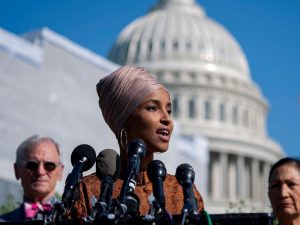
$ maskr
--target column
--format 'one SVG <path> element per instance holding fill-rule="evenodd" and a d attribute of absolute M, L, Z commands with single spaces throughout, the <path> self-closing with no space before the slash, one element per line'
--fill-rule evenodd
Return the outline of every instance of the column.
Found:
<path fill-rule="evenodd" d="M 245 199 L 245 160 L 244 156 L 238 155 L 237 158 L 237 166 L 238 180 L 237 178 L 238 186 L 238 195 L 239 199 Z"/>
<path fill-rule="evenodd" d="M 220 179 L 221 187 L 220 185 L 221 191 L 221 198 L 226 199 L 228 199 L 228 165 L 228 154 L 226 153 L 220 153 L 220 165 L 221 169 L 220 173 L 221 175 Z"/>
<path fill-rule="evenodd" d="M 228 182 L 228 190 L 229 200 L 235 202 L 237 199 L 237 166 L 237 162 L 236 157 L 232 156 L 230 158 L 229 156 L 228 167 L 228 177 L 229 175 Z"/>
<path fill-rule="evenodd" d="M 221 169 L 219 160 L 220 156 L 220 155 L 216 153 L 211 155 L 211 195 L 212 199 L 217 200 L 221 199 L 220 198 L 220 187 L 221 183 L 220 181 Z"/>
<path fill-rule="evenodd" d="M 263 176 L 262 176 L 264 181 L 263 184 L 264 184 L 264 188 L 263 189 L 264 193 L 261 198 L 264 204 L 265 203 L 267 205 L 269 204 L 268 191 L 268 185 L 269 173 L 271 166 L 269 163 L 265 162 L 263 162 L 263 167 L 262 172 Z"/>
<path fill-rule="evenodd" d="M 252 194 L 251 192 L 252 199 L 254 202 L 259 200 L 259 181 L 260 183 L 259 174 L 259 162 L 256 158 L 252 158 L 251 163 L 251 177 L 250 181 L 251 189 Z"/>
<path fill-rule="evenodd" d="M 186 120 L 186 119 L 190 120 L 188 112 L 188 103 L 189 97 L 185 94 L 181 94 L 180 97 L 179 108 L 180 106 L 180 113 L 179 118 L 182 119 Z"/>

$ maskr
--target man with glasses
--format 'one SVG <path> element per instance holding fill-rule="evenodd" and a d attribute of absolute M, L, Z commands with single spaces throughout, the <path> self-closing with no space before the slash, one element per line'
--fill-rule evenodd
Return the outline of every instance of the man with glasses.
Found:
<path fill-rule="evenodd" d="M 14 167 L 16 179 L 21 181 L 24 193 L 24 202 L 15 210 L 1 216 L 0 220 L 9 221 L 44 219 L 51 211 L 52 207 L 51 203 L 55 202 L 55 188 L 57 181 L 61 180 L 64 165 L 60 161 L 60 153 L 58 144 L 52 139 L 48 137 L 42 137 L 35 135 L 25 140 L 18 148 L 16 154 L 16 162 L 14 163 Z"/>

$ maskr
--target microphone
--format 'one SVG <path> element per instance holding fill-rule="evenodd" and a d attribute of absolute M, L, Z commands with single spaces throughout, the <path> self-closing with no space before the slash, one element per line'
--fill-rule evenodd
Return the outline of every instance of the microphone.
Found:
<path fill-rule="evenodd" d="M 45 218 L 45 225 L 52 225 L 58 222 L 61 222 L 63 216 L 65 216 L 67 212 L 71 207 L 74 200 L 75 187 L 78 185 L 82 177 L 82 172 L 89 170 L 94 164 L 96 160 L 96 154 L 94 149 L 89 145 L 85 144 L 81 144 L 74 149 L 71 155 L 71 162 L 73 166 L 72 172 L 68 174 L 65 184 L 64 192 L 63 193 L 61 202 L 57 202 L 53 205 L 53 209 L 50 216 Z"/>
<path fill-rule="evenodd" d="M 96 154 L 94 149 L 89 145 L 85 144 L 81 144 L 74 149 L 71 155 L 71 162 L 73 166 L 72 172 L 70 173 L 69 174 L 66 180 L 64 191 L 62 197 L 62 202 L 64 206 L 68 209 L 70 209 L 73 202 L 75 187 L 80 181 L 82 177 L 82 173 L 85 171 L 89 170 L 95 163 L 96 159 Z"/>
<path fill-rule="evenodd" d="M 194 195 L 193 188 L 193 184 L 195 177 L 195 173 L 191 165 L 187 164 L 188 163 L 183 163 L 177 167 L 175 176 L 176 176 L 177 181 L 179 182 L 182 187 L 184 196 L 184 205 L 182 211 L 185 213 L 191 213 L 195 215 L 199 214 L 198 213 L 198 207 L 196 199 Z"/>
<path fill-rule="evenodd" d="M 144 158 L 147 152 L 146 146 L 143 140 L 141 139 L 135 139 L 128 144 L 127 151 L 128 157 L 128 161 L 125 178 L 123 183 L 122 186 L 119 198 L 119 202 L 121 207 L 121 216 L 124 216 L 127 212 L 131 214 L 137 214 L 137 213 L 139 209 L 139 201 L 138 197 L 134 194 L 135 184 L 136 186 L 136 181 L 140 168 L 140 162 L 142 158 Z"/>
<path fill-rule="evenodd" d="M 153 190 L 153 194 L 156 200 L 155 209 L 157 214 L 158 213 L 159 214 L 165 211 L 165 199 L 163 185 L 166 175 L 166 170 L 165 166 L 163 162 L 159 160 L 152 160 L 148 166 L 147 170 L 147 174 L 152 184 Z"/>
<path fill-rule="evenodd" d="M 101 191 L 98 200 L 96 204 L 93 208 L 89 220 L 94 220 L 96 216 L 100 217 L 109 210 L 112 200 L 113 182 L 120 176 L 121 166 L 120 157 L 116 151 L 111 149 L 105 149 L 99 153 L 96 160 L 96 173 L 97 177 L 101 180 Z"/>

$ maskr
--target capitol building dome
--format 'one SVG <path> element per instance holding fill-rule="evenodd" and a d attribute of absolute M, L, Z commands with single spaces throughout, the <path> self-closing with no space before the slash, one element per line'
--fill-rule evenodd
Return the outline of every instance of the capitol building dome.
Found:
<path fill-rule="evenodd" d="M 188 136 L 200 135 L 208 140 L 209 160 L 207 182 L 207 193 L 205 197 L 206 207 L 213 212 L 224 212 L 231 203 L 237 204 L 242 203 L 248 210 L 263 211 L 270 210 L 267 195 L 267 179 L 270 166 L 284 154 L 280 146 L 268 136 L 266 125 L 268 110 L 268 104 L 261 91 L 252 79 L 246 56 L 235 38 L 220 24 L 208 17 L 204 9 L 193 0 L 159 0 L 145 16 L 136 19 L 123 29 L 113 46 L 109 54 L 109 59 L 119 64 L 139 65 L 146 68 L 171 91 L 173 105 L 173 116 L 180 129 L 181 135 Z"/>
<path fill-rule="evenodd" d="M 239 45 L 231 34 L 218 23 L 207 17 L 203 9 L 192 0 L 165 0 L 160 2 L 151 11 L 147 16 L 139 18 L 124 29 L 111 52 L 110 58 L 120 64 L 142 64 L 147 62 L 150 66 L 154 65 L 158 69 L 165 66 L 159 62 L 166 61 L 178 61 L 182 62 L 178 66 L 182 67 L 183 61 L 188 69 L 221 71 L 227 76 L 247 81 L 249 80 L 249 70 L 247 61 Z"/>

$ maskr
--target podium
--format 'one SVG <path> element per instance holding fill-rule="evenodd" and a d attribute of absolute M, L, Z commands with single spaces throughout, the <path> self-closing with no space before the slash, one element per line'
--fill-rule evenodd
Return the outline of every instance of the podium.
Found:
<path fill-rule="evenodd" d="M 213 225 L 273 225 L 273 218 L 272 214 L 268 213 L 232 213 L 228 214 L 210 214 L 209 216 Z M 143 220 L 143 217 L 137 216 L 139 217 L 134 217 L 129 220 L 131 221 L 125 222 L 116 223 L 110 222 L 110 223 L 99 221 L 95 223 L 87 223 L 82 220 L 65 220 L 59 223 L 55 223 L 54 225 L 110 225 L 114 224 L 119 225 L 153 225 L 153 223 L 148 223 Z M 34 221 L 27 221 L 5 222 L 0 222 L 0 225 L 45 225 L 45 222 L 42 220 L 38 220 Z M 172 222 L 168 223 L 161 223 L 157 222 L 156 225 L 179 225 L 182 217 L 181 215 L 171 215 Z M 198 222 L 196 223 L 189 220 L 184 225 L 210 225 L 204 216 L 200 216 Z"/>
<path fill-rule="evenodd" d="M 232 213 L 230 214 L 212 214 L 210 215 L 213 225 L 273 225 L 273 215 L 270 213 Z"/>

